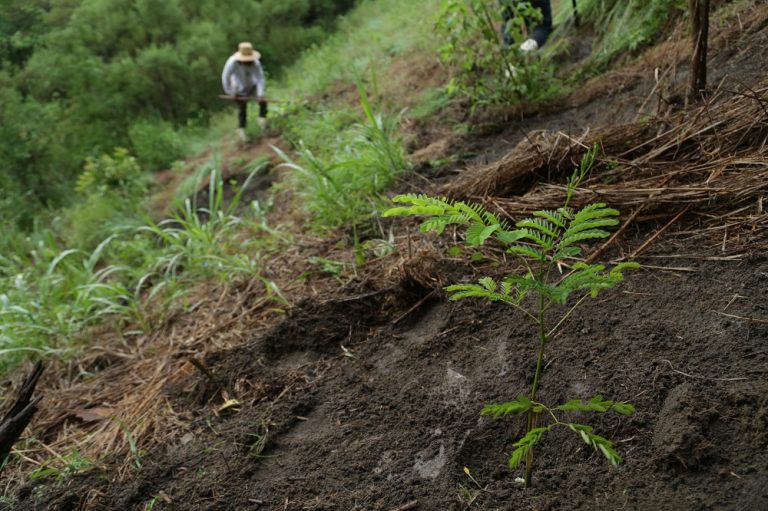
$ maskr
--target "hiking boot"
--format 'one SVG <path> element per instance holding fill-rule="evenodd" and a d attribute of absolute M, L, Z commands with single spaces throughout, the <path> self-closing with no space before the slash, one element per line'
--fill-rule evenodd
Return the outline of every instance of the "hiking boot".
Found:
<path fill-rule="evenodd" d="M 267 124 L 267 119 L 264 117 L 259 117 L 257 120 L 259 126 L 262 132 L 262 133 L 266 131 L 268 123 Z"/>
<path fill-rule="evenodd" d="M 241 128 L 237 128 L 237 133 L 239 142 L 243 144 L 247 142 L 247 138 L 246 134 L 245 129 Z"/>

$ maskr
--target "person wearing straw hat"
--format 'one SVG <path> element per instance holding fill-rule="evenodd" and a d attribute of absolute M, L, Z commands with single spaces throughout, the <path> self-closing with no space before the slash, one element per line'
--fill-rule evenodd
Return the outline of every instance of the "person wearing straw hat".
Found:
<path fill-rule="evenodd" d="M 259 104 L 259 111 L 258 124 L 263 131 L 266 127 L 267 103 L 264 96 L 265 90 L 265 79 L 263 69 L 259 60 L 261 56 L 259 52 L 255 50 L 250 42 L 241 42 L 238 46 L 238 51 L 231 55 L 226 62 L 222 72 L 222 85 L 225 93 L 234 99 L 238 107 L 238 137 L 241 142 L 246 142 L 247 107 L 248 101 L 255 97 Z"/>

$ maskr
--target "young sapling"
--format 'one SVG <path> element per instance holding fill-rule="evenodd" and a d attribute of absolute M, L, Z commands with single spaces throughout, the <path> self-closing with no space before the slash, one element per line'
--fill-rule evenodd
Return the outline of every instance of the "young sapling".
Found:
<path fill-rule="evenodd" d="M 421 224 L 422 231 L 435 231 L 440 235 L 448 224 L 466 225 L 465 240 L 468 245 L 479 246 L 494 238 L 506 247 L 506 253 L 514 255 L 522 264 L 523 272 L 509 275 L 498 281 L 491 277 L 481 278 L 477 284 L 456 284 L 446 287 L 452 300 L 479 297 L 508 304 L 536 324 L 538 349 L 532 385 L 526 394 L 520 394 L 511 402 L 484 405 L 481 415 L 498 419 L 509 414 L 526 414 L 526 434 L 513 445 L 514 449 L 509 459 L 509 469 L 517 469 L 525 461 L 525 487 L 531 484 L 534 447 L 546 433 L 557 427 L 568 427 L 607 458 L 614 466 L 622 461 L 610 440 L 596 434 L 591 426 L 561 420 L 560 412 L 583 411 L 600 413 L 611 412 L 630 416 L 635 408 L 627 402 L 607 400 L 598 395 L 587 401 L 575 400 L 552 406 L 537 401 L 546 346 L 561 331 L 566 321 L 585 300 L 615 286 L 623 280 L 623 270 L 640 267 L 636 262 L 623 262 L 608 270 L 604 264 L 590 264 L 577 260 L 582 251 L 580 243 L 609 236 L 605 228 L 617 226 L 619 212 L 602 203 L 590 204 L 576 211 L 569 206 L 573 193 L 592 167 L 598 150 L 594 147 L 585 156 L 568 181 L 564 205 L 556 210 L 534 211 L 531 217 L 517 222 L 513 230 L 508 223 L 479 205 L 414 194 L 396 196 L 392 201 L 409 205 L 388 210 L 383 216 L 414 215 L 431 217 Z M 556 269 L 570 266 L 570 272 L 563 277 Z M 556 305 L 567 307 L 552 319 Z M 550 418 L 547 424 L 538 426 L 541 415 Z"/>

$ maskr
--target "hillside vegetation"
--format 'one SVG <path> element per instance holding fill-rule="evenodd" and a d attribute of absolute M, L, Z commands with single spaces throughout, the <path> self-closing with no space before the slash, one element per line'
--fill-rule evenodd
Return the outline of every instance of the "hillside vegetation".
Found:
<path fill-rule="evenodd" d="M 768 187 L 765 59 L 768 7 L 756 0 L 712 1 L 709 91 L 698 98 L 686 94 L 692 46 L 685 0 L 591 0 L 553 1 L 555 31 L 541 51 L 522 53 L 526 9 L 512 11 L 509 47 L 501 41 L 502 13 L 497 0 L 226 1 L 37 0 L 6 2 L 0 14 L 0 219 L 0 363 L 9 396 L 33 361 L 44 360 L 40 409 L 7 460 L 4 505 L 10 509 L 380 509 L 385 511 L 490 509 L 649 509 L 760 508 L 768 502 L 761 476 L 768 429 L 765 410 L 765 287 L 768 220 L 763 204 Z M 268 129 L 259 129 L 251 107 L 246 143 L 236 137 L 234 108 L 218 99 L 220 67 L 238 41 L 249 39 L 264 56 L 270 109 Z"/>

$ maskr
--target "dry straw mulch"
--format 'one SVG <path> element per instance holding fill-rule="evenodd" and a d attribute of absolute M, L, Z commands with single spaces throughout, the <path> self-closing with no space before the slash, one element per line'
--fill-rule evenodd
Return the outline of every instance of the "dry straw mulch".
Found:
<path fill-rule="evenodd" d="M 726 79 L 711 97 L 698 107 L 678 112 L 668 118 L 585 131 L 581 136 L 576 137 L 560 132 L 540 132 L 531 134 L 500 160 L 489 165 L 468 170 L 442 191 L 450 197 L 484 201 L 512 218 L 537 209 L 553 209 L 561 205 L 564 194 L 564 179 L 592 145 L 602 148 L 599 161 L 587 180 L 575 191 L 573 205 L 578 206 L 593 202 L 605 202 L 634 218 L 671 218 L 685 210 L 689 217 L 698 216 L 703 231 L 717 231 L 724 244 L 735 250 L 750 241 L 764 247 L 768 220 L 764 204 L 768 191 L 768 79 L 753 88 Z M 739 233 L 728 240 L 728 229 Z"/>

